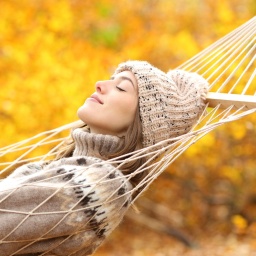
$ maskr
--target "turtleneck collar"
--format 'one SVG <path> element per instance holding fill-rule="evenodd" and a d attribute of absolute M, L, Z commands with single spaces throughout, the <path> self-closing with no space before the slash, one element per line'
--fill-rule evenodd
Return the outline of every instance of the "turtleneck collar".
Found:
<path fill-rule="evenodd" d="M 119 151 L 123 143 L 122 139 L 116 136 L 91 133 L 81 128 L 76 128 L 78 129 L 73 130 L 72 135 L 75 142 L 75 149 L 73 153 L 73 156 L 89 156 L 96 157 L 102 159 L 106 159 L 106 156 L 112 153 Z"/>

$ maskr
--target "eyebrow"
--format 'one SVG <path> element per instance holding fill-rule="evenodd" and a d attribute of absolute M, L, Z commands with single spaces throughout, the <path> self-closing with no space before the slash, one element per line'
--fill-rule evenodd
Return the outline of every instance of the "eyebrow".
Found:
<path fill-rule="evenodd" d="M 133 82 L 129 77 L 125 76 L 118 76 L 117 79 L 126 80 L 130 82 L 131 82 L 132 85 L 135 89 L 135 86 Z M 112 79 L 112 80 L 116 78 L 114 76 L 110 78 Z"/>

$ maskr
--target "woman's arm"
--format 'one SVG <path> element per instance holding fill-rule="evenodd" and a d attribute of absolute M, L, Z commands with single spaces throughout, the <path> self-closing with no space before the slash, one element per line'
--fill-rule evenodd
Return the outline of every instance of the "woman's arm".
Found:
<path fill-rule="evenodd" d="M 48 165 L 43 165 L 41 169 L 36 165 L 34 170 L 28 174 L 22 176 L 20 172 L 16 172 L 17 177 L 13 174 L 0 183 L 0 250 L 2 256 L 35 253 L 49 253 L 49 255 L 90 255 L 102 242 L 108 235 L 120 222 L 130 203 L 131 198 L 130 194 L 131 186 L 122 173 L 109 164 L 98 159 L 86 157 L 61 159 Z M 31 164 L 28 168 L 33 169 Z"/>
<path fill-rule="evenodd" d="M 15 179 L 21 177 L 27 176 L 34 173 L 39 171 L 43 169 L 47 164 L 47 162 L 33 162 L 35 163 L 31 163 L 25 164 L 19 167 L 8 176 L 8 178 L 10 178 L 14 177 Z"/>

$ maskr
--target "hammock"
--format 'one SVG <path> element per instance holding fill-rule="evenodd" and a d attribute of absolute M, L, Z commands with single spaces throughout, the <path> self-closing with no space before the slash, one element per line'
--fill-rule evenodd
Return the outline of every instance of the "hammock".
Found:
<path fill-rule="evenodd" d="M 256 22 L 256 16 L 204 50 L 177 68 L 197 73 L 203 76 L 210 84 L 210 91 L 207 96 L 207 107 L 197 123 L 189 133 L 178 137 L 163 141 L 150 147 L 129 154 L 125 161 L 132 161 L 146 156 L 147 162 L 131 174 L 127 174 L 127 180 L 131 179 L 135 175 L 145 171 L 149 171 L 147 175 L 130 193 L 137 191 L 136 199 L 171 163 L 193 144 L 208 133 L 212 131 L 223 124 L 235 121 L 245 116 L 250 115 L 256 112 L 256 89 L 255 76 L 256 72 L 255 63 L 255 58 L 256 46 L 255 42 Z M 56 152 L 63 144 L 69 133 L 71 128 L 78 127 L 82 125 L 81 121 L 77 121 L 52 130 L 46 131 L 28 139 L 0 149 L 0 168 L 0 177 L 3 177 L 19 166 L 32 161 L 42 161 L 56 158 Z M 123 156 L 108 160 L 109 163 L 117 165 L 121 168 L 124 163 Z M 10 159 L 11 156 L 16 159 L 13 161 L 2 161 L 5 159 Z M 44 149 L 53 148 L 46 153 Z M 109 200 L 113 200 L 110 195 Z M 12 230 L 10 234 L 16 231 Z"/>

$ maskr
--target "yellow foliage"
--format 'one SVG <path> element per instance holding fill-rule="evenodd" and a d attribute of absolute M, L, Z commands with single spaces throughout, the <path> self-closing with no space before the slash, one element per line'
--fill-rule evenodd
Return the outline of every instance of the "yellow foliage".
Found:
<path fill-rule="evenodd" d="M 247 128 L 245 124 L 242 122 L 239 123 L 235 126 L 231 126 L 230 133 L 235 139 L 240 140 L 245 136 L 247 132 Z"/>
<path fill-rule="evenodd" d="M 236 229 L 241 231 L 246 229 L 248 225 L 247 220 L 240 215 L 236 215 L 232 216 L 232 222 L 236 228 Z"/>
<path fill-rule="evenodd" d="M 232 181 L 232 183 L 236 184 L 240 184 L 242 179 L 241 177 L 241 173 L 240 170 L 235 168 L 235 167 L 229 165 L 227 166 L 223 166 L 222 169 L 221 175 L 222 173 L 223 177 L 227 178 Z"/>

